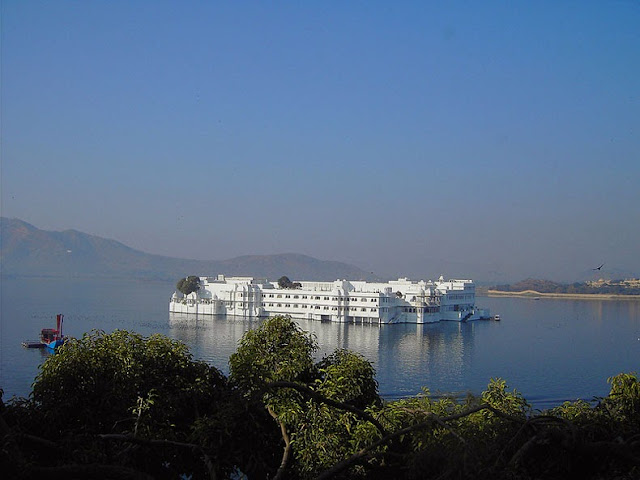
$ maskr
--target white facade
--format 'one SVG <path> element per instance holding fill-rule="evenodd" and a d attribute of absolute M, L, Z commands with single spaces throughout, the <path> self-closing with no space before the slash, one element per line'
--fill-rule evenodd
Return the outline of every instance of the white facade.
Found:
<path fill-rule="evenodd" d="M 199 290 L 186 296 L 177 291 L 172 295 L 169 305 L 169 312 L 203 315 L 234 315 L 250 318 L 284 315 L 311 320 L 340 322 L 385 324 L 394 323 L 429 323 L 439 321 L 467 321 L 489 317 L 489 311 L 475 308 L 475 286 L 471 280 L 444 280 L 442 276 L 438 281 L 411 281 L 405 278 L 385 283 L 371 283 L 363 281 L 337 280 L 333 282 L 298 282 L 303 286 L 295 289 L 281 289 L 277 283 L 251 277 L 200 277 L 201 285 Z"/>

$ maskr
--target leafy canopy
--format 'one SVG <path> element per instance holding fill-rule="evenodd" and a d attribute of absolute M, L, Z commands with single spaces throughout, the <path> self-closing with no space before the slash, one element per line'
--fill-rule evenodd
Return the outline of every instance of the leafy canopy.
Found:
<path fill-rule="evenodd" d="M 363 356 L 347 350 L 338 350 L 314 364 L 313 355 L 317 349 L 315 338 L 303 331 L 291 318 L 279 316 L 268 319 L 258 328 L 248 332 L 244 335 L 236 352 L 230 358 L 230 382 L 250 396 L 259 396 L 266 407 L 290 438 L 294 459 L 292 469 L 297 477 L 305 477 L 314 475 L 355 453 L 357 446 L 352 434 L 359 426 L 368 422 L 357 417 L 353 412 L 331 406 L 323 398 L 362 410 L 382 403 L 378 394 L 374 368 Z M 270 388 L 276 382 L 291 382 L 301 388 Z"/>
<path fill-rule="evenodd" d="M 298 325 L 288 317 L 277 316 L 268 319 L 258 328 L 245 333 L 236 352 L 232 354 L 229 361 L 230 369 L 230 378 L 233 384 L 239 386 L 247 392 L 263 389 L 266 383 L 277 381 L 300 381 L 305 382 L 312 379 L 315 374 L 315 367 L 312 356 L 317 349 L 317 343 L 314 337 L 302 331 Z"/>
<path fill-rule="evenodd" d="M 283 276 L 278 279 L 278 286 L 282 289 L 297 289 L 302 287 L 302 284 L 299 282 L 292 282 L 287 276 Z"/>
<path fill-rule="evenodd" d="M 157 478 L 179 478 L 185 472 L 197 479 L 215 474 L 219 478 L 229 478 L 237 468 L 256 478 L 265 478 L 272 472 L 274 449 L 278 437 L 263 409 L 246 403 L 238 392 L 230 388 L 226 379 L 218 369 L 203 362 L 194 360 L 186 345 L 161 335 L 153 335 L 147 338 L 131 332 L 117 330 L 112 333 L 93 331 L 78 339 L 71 339 L 54 355 L 47 357 L 35 381 L 30 400 L 12 410 L 18 425 L 45 438 L 70 444 L 59 443 L 62 453 L 53 460 L 37 451 L 32 455 L 35 462 L 50 460 L 50 466 L 81 463 L 85 460 L 91 463 L 114 462 L 120 467 L 143 471 Z M 133 449 L 129 442 L 117 439 L 108 444 L 98 438 L 102 435 L 139 438 L 144 441 L 175 442 L 159 447 L 148 446 L 145 442 Z M 24 472 L 21 478 L 34 478 L 16 462 L 16 472 Z M 85 473 L 78 478 L 102 477 L 102 472 Z M 252 439 L 265 446 L 260 449 L 252 448 Z"/>
<path fill-rule="evenodd" d="M 200 281 L 199 277 L 195 276 L 189 276 L 179 280 L 176 285 L 177 290 L 181 292 L 185 295 L 189 295 L 191 293 L 198 291 L 200 287 Z"/>
<path fill-rule="evenodd" d="M 54 355 L 50 356 L 42 366 L 33 386 L 33 399 L 40 408 L 48 412 L 50 427 L 60 429 L 78 429 L 88 431 L 109 431 L 117 421 L 130 417 L 133 409 L 139 406 L 139 399 L 153 400 L 146 419 L 157 428 L 178 423 L 189 424 L 194 417 L 181 408 L 182 402 L 189 400 L 196 407 L 212 401 L 219 390 L 225 388 L 226 379 L 216 368 L 199 361 L 194 361 L 186 345 L 161 335 L 155 335 L 145 338 L 140 335 L 121 330 L 108 334 L 102 331 L 93 331 L 84 335 L 81 339 L 71 339 Z"/>

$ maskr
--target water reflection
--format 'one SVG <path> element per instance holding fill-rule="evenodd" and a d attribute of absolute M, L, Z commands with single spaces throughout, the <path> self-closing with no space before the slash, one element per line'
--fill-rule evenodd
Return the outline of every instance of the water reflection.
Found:
<path fill-rule="evenodd" d="M 383 329 L 379 346 L 378 378 L 381 386 L 395 385 L 392 392 L 383 388 L 382 394 L 388 397 L 397 397 L 415 393 L 418 387 L 428 387 L 433 393 L 446 391 L 451 392 L 462 390 L 464 386 L 463 382 L 465 366 L 472 354 L 475 323 L 470 324 L 450 323 L 440 323 L 425 325 L 406 325 Z"/>
<path fill-rule="evenodd" d="M 236 350 L 238 342 L 246 331 L 257 327 L 260 323 L 259 321 L 242 319 L 238 317 L 214 316 L 204 316 L 169 313 L 169 336 L 183 342 L 189 346 L 195 358 L 203 360 L 215 366 L 228 375 L 228 358 Z"/>
<path fill-rule="evenodd" d="M 330 354 L 337 349 L 348 349 L 362 354 L 376 367 L 378 380 L 383 387 L 381 393 L 388 397 L 397 397 L 416 393 L 421 386 L 428 386 L 433 391 L 460 391 L 464 389 L 464 366 L 471 361 L 474 333 L 477 322 L 466 324 L 454 322 L 422 325 L 408 324 L 384 325 L 350 324 L 296 320 L 302 329 L 314 335 L 319 345 L 317 359 Z M 251 320 L 229 316 L 200 316 L 180 314 L 170 314 L 170 336 L 189 344 L 195 357 L 207 361 L 228 374 L 228 358 L 236 350 L 239 340 L 245 332 L 260 325 L 261 320 Z"/>
<path fill-rule="evenodd" d="M 539 408 L 579 398 L 588 399 L 608 393 L 607 377 L 623 372 L 638 370 L 640 362 L 640 302 L 626 302 L 541 299 L 484 298 L 484 303 L 503 318 L 502 322 L 480 321 L 467 323 L 447 322 L 432 324 L 360 325 L 298 321 L 301 328 L 315 335 L 319 345 L 318 359 L 338 348 L 346 348 L 360 353 L 375 365 L 381 394 L 388 399 L 417 394 L 425 386 L 434 394 L 482 393 L 491 378 L 501 377 Z M 251 321 L 233 317 L 197 317 L 181 315 L 170 315 L 170 335 L 187 343 L 196 357 L 210 362 L 228 374 L 228 358 L 236 349 L 238 341 L 246 331 L 259 325 L 261 321 Z"/>

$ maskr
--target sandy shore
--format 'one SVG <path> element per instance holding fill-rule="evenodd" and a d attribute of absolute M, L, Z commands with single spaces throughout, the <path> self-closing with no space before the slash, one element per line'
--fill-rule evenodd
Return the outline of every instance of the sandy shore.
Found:
<path fill-rule="evenodd" d="M 640 295 L 599 294 L 580 294 L 558 293 L 543 293 L 531 290 L 516 292 L 509 292 L 494 290 L 487 290 L 487 296 L 492 296 L 523 297 L 530 298 L 541 297 L 556 298 L 579 299 L 606 300 L 629 300 L 640 301 Z"/>

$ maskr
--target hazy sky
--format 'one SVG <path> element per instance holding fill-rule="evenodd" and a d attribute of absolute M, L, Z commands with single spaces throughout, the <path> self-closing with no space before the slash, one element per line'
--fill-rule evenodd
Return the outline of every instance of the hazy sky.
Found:
<path fill-rule="evenodd" d="M 245 254 L 302 253 L 323 259 L 346 261 L 379 274 L 430 278 L 438 275 L 471 277 L 481 281 L 519 280 L 530 276 L 555 280 L 576 280 L 604 261 L 603 272 L 640 274 L 640 1 L 421 2 L 302 2 L 2 1 L 2 213 L 50 230 L 74 229 L 110 238 L 151 253 L 198 259 L 223 259 Z"/>

